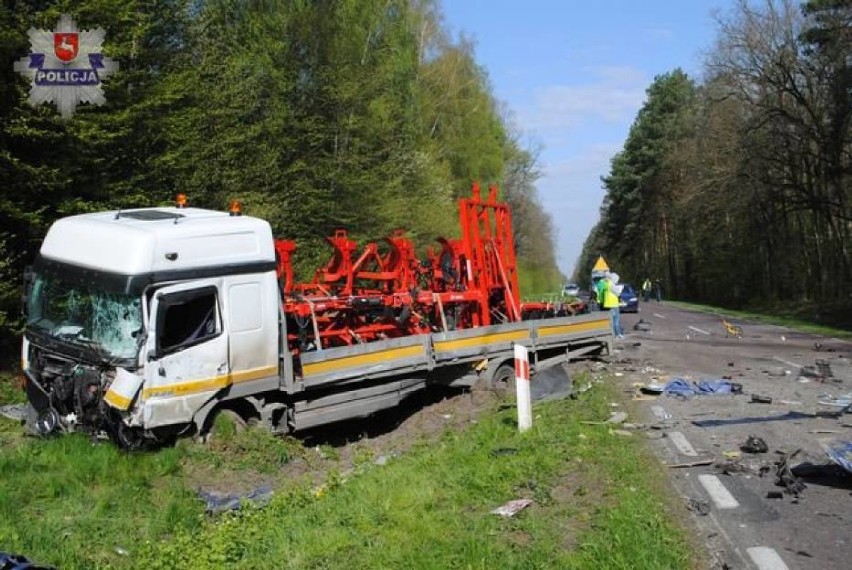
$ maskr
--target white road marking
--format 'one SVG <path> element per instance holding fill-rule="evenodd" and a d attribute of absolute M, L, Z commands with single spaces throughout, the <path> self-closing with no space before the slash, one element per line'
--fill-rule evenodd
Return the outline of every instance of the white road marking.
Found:
<path fill-rule="evenodd" d="M 802 364 L 798 364 L 788 361 L 774 355 L 773 359 L 794 368 L 802 368 Z"/>
<path fill-rule="evenodd" d="M 654 316 L 661 319 L 665 320 L 667 317 L 661 314 L 657 313 L 653 313 L 653 317 Z"/>
<path fill-rule="evenodd" d="M 752 560 L 760 570 L 788 570 L 788 566 L 783 561 L 779 554 L 774 549 L 767 547 L 750 547 L 747 551 Z"/>
<path fill-rule="evenodd" d="M 696 332 L 698 332 L 705 335 L 710 335 L 710 332 L 704 330 L 694 326 L 690 325 L 688 328 Z"/>
<path fill-rule="evenodd" d="M 669 437 L 680 452 L 685 455 L 690 456 L 697 456 L 697 452 L 681 432 L 675 431 L 670 433 L 669 432 Z"/>
<path fill-rule="evenodd" d="M 719 509 L 733 509 L 739 506 L 738 502 L 723 484 L 717 476 L 704 474 L 698 476 L 699 481 L 711 497 L 713 501 Z"/>
<path fill-rule="evenodd" d="M 656 418 L 660 421 L 666 421 L 672 417 L 663 407 L 658 405 L 653 405 L 655 406 L 651 406 L 651 409 Z"/>

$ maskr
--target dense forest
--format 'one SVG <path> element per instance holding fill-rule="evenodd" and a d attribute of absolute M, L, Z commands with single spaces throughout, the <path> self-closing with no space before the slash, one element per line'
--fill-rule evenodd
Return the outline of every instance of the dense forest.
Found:
<path fill-rule="evenodd" d="M 321 239 L 334 227 L 344 226 L 361 242 L 380 238 L 404 226 L 422 250 L 438 236 L 457 234 L 456 198 L 469 192 L 471 180 L 498 184 L 514 210 L 523 291 L 540 291 L 557 287 L 560 277 L 555 261 L 552 223 L 536 197 L 537 153 L 520 142 L 522 137 L 492 93 L 485 70 L 476 63 L 472 41 L 449 35 L 437 0 L 149 0 L 11 1 L 0 7 L 0 337 L 9 347 L 19 326 L 21 271 L 33 258 L 50 223 L 58 217 L 100 209 L 148 206 L 169 203 L 177 192 L 188 194 L 191 205 L 224 209 L 231 198 L 243 201 L 246 212 L 269 220 L 276 234 L 298 240 L 297 264 L 304 270 L 326 260 L 330 252 Z M 105 28 L 104 54 L 120 62 L 120 71 L 105 82 L 105 106 L 80 105 L 71 120 L 63 120 L 52 105 L 28 106 L 28 80 L 13 71 L 13 62 L 29 52 L 28 28 L 52 30 L 63 13 L 71 14 L 79 29 Z"/>
<path fill-rule="evenodd" d="M 669 296 L 731 307 L 796 305 L 822 312 L 821 318 L 849 327 L 852 304 L 850 249 L 852 173 L 852 4 L 847 0 L 812 0 L 799 4 L 790 0 L 736 1 L 731 9 L 718 15 L 718 39 L 707 55 L 703 80 L 697 81 L 678 69 L 656 77 L 620 151 L 612 160 L 610 173 L 602 179 L 606 192 L 600 220 L 587 239 L 576 278 L 587 276 L 598 254 L 604 254 L 614 267 L 637 283 L 647 277 L 661 279 Z"/>

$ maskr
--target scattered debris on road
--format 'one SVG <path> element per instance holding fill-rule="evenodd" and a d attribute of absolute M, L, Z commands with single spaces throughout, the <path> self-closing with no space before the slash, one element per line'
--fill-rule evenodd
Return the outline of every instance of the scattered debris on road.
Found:
<path fill-rule="evenodd" d="M 817 359 L 815 363 L 817 368 L 818 372 L 822 378 L 834 380 L 839 382 L 840 380 L 835 378 L 830 364 L 827 360 Z"/>
<path fill-rule="evenodd" d="M 687 468 L 701 466 L 710 465 L 714 463 L 714 458 L 705 458 L 688 462 L 673 464 L 665 464 L 666 467 L 673 468 Z"/>
<path fill-rule="evenodd" d="M 746 340 L 720 340 L 718 319 L 715 328 L 689 314 L 679 321 L 653 320 L 653 336 L 648 336 L 652 324 L 638 318 L 631 323 L 634 331 L 644 330 L 643 346 L 627 359 L 615 357 L 612 372 L 628 397 L 649 402 L 635 406 L 653 418 L 644 427 L 643 438 L 663 440 L 652 445 L 689 512 L 724 520 L 724 511 L 715 512 L 716 504 L 692 489 L 696 475 L 733 482 L 729 491 L 739 499 L 751 498 L 763 502 L 762 507 L 746 500 L 727 530 L 748 527 L 756 530 L 743 533 L 772 543 L 776 535 L 763 533 L 764 522 L 787 529 L 801 527 L 802 544 L 789 551 L 798 553 L 801 546 L 817 544 L 831 529 L 814 521 L 813 513 L 845 520 L 841 514 L 818 512 L 822 508 L 833 510 L 852 490 L 852 360 L 845 355 L 828 354 L 822 343 L 846 347 L 845 341 L 836 339 L 814 343 L 814 355 L 806 336 L 755 327 Z M 832 549 L 835 563 L 846 558 L 848 546 L 844 536 Z M 685 453 L 675 440 L 679 436 L 696 446 L 697 452 Z M 707 542 L 711 549 L 717 545 L 715 538 Z M 741 336 L 732 330 L 727 336 Z"/>
<path fill-rule="evenodd" d="M 658 395 L 662 394 L 665 388 L 665 385 L 656 382 L 652 382 L 646 385 L 640 383 L 639 388 L 640 392 L 644 394 L 653 395 Z"/>
<path fill-rule="evenodd" d="M 761 438 L 756 436 L 750 435 L 745 442 L 739 448 L 744 452 L 753 454 L 764 453 L 768 452 L 768 447 L 765 441 Z"/>
<path fill-rule="evenodd" d="M 721 474 L 727 475 L 747 473 L 757 472 L 751 465 L 738 458 L 728 458 L 722 461 L 716 462 L 714 464 Z"/>
<path fill-rule="evenodd" d="M 817 403 L 824 406 L 831 406 L 837 408 L 841 412 L 852 411 L 852 391 L 851 393 L 836 397 L 829 394 L 824 394 L 820 396 Z"/>
<path fill-rule="evenodd" d="M 685 500 L 686 504 L 686 508 L 690 511 L 695 513 L 699 515 L 705 516 L 709 514 L 711 510 L 710 503 L 709 501 L 702 499 L 698 499 L 690 497 L 686 497 Z"/>
<path fill-rule="evenodd" d="M 743 329 L 739 326 L 732 323 L 724 319 L 720 319 L 726 332 L 726 337 L 743 338 Z"/>
<path fill-rule="evenodd" d="M 690 382 L 683 378 L 677 377 L 669 381 L 664 387 L 663 392 L 667 395 L 680 397 L 684 399 L 699 395 L 715 395 L 738 394 L 742 392 L 742 385 L 722 379 L 706 379 L 695 382 Z"/>
<path fill-rule="evenodd" d="M 775 485 L 784 488 L 784 492 L 797 498 L 803 490 L 807 487 L 805 483 L 791 470 L 790 461 L 800 453 L 802 449 L 799 449 L 790 454 L 782 454 L 777 464 Z"/>
<path fill-rule="evenodd" d="M 820 440 L 820 444 L 828 456 L 833 462 L 842 467 L 851 474 L 852 472 L 852 441 L 848 440 L 834 439 L 828 440 Z"/>

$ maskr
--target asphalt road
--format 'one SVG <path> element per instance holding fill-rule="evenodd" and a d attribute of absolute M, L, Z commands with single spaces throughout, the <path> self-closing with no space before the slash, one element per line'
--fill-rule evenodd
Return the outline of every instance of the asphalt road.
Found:
<path fill-rule="evenodd" d="M 677 376 L 689 381 L 726 379 L 742 385 L 742 394 L 697 396 L 687 399 L 677 397 L 640 395 L 635 403 L 640 417 L 627 420 L 659 428 L 642 432 L 651 438 L 651 446 L 667 465 L 712 459 L 712 465 L 668 469 L 672 491 L 693 504 L 689 516 L 701 541 L 707 545 L 714 568 L 846 570 L 852 565 L 852 475 L 833 465 L 821 447 L 820 439 L 832 438 L 852 440 L 852 412 L 831 418 L 823 415 L 839 408 L 818 404 L 825 394 L 836 396 L 852 392 L 852 342 L 795 332 L 784 328 L 733 320 L 743 328 L 743 338 L 729 337 L 717 316 L 681 310 L 654 301 L 641 305 L 640 314 L 622 316 L 627 338 L 616 343 L 612 366 L 625 390 L 636 390 L 634 383 L 663 384 Z M 800 453 L 789 460 L 790 466 L 806 462 L 823 466 L 802 479 L 806 485 L 797 498 L 776 485 L 777 462 L 798 449 Z M 755 454 L 741 451 L 740 446 L 752 435 L 763 438 L 769 451 Z M 816 378 L 807 367 L 817 367 L 818 359 L 828 363 L 832 377 Z M 651 325 L 648 332 L 633 329 L 640 319 Z M 752 394 L 772 399 L 772 403 L 752 403 Z M 780 491 L 780 499 L 770 497 Z"/>

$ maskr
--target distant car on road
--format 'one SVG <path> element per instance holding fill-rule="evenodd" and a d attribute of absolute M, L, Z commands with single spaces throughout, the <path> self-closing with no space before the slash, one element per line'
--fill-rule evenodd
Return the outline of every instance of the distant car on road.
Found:
<path fill-rule="evenodd" d="M 620 311 L 623 313 L 638 313 L 638 309 L 639 303 L 636 291 L 631 284 L 624 284 L 621 292 L 619 296 L 619 301 Z"/>
<path fill-rule="evenodd" d="M 578 297 L 580 293 L 580 289 L 579 285 L 572 283 L 566 284 L 563 288 L 563 296 L 569 296 Z"/>

